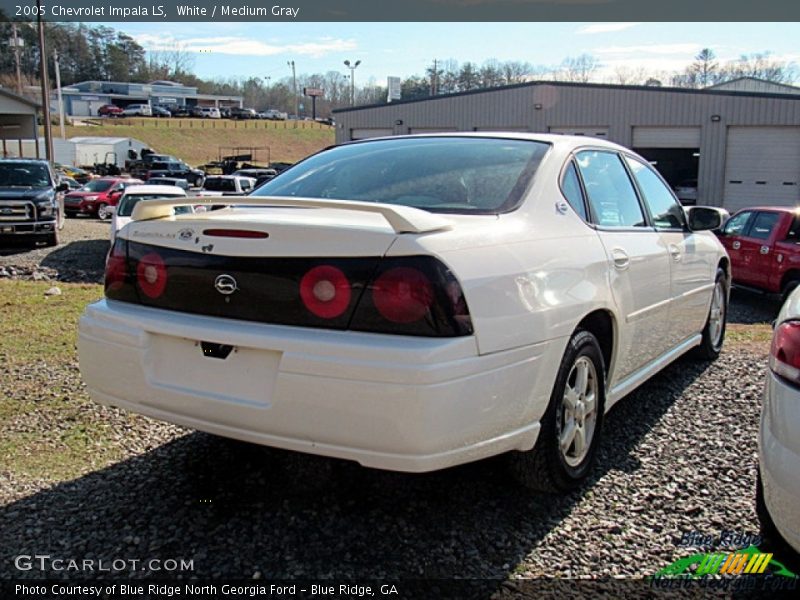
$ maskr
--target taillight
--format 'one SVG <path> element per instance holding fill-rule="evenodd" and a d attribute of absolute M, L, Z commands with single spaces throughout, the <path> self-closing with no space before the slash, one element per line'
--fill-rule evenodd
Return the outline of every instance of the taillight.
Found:
<path fill-rule="evenodd" d="M 105 293 L 118 291 L 124 286 L 127 276 L 127 259 L 125 249 L 125 243 L 121 240 L 117 240 L 110 252 L 105 265 Z"/>
<path fill-rule="evenodd" d="M 351 285 L 347 277 L 339 268 L 329 265 L 319 265 L 308 271 L 302 278 L 300 282 L 300 296 L 305 307 L 316 316 L 326 319 L 332 319 L 341 316 L 349 306 L 352 294 Z"/>
<path fill-rule="evenodd" d="M 394 323 L 411 323 L 421 320 L 427 315 L 434 300 L 432 286 L 428 277 L 418 270 L 410 267 L 396 267 L 384 272 L 376 279 L 371 288 L 374 304 L 379 313 L 386 319 Z"/>
<path fill-rule="evenodd" d="M 152 252 L 140 258 L 136 270 L 139 289 L 147 296 L 152 299 L 157 299 L 162 295 L 166 287 L 167 281 L 167 269 L 164 261 L 159 254 Z"/>
<path fill-rule="evenodd" d="M 769 363 L 770 369 L 776 374 L 796 384 L 800 384 L 800 321 L 787 321 L 778 326 L 773 334 Z"/>

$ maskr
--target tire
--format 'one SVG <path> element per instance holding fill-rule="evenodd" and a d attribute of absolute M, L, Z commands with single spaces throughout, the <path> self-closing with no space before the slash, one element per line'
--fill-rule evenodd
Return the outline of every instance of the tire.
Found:
<path fill-rule="evenodd" d="M 44 237 L 45 245 L 48 247 L 54 247 L 58 246 L 59 242 L 59 232 L 57 227 L 52 233 L 48 234 Z"/>
<path fill-rule="evenodd" d="M 700 360 L 712 361 L 717 359 L 723 347 L 725 334 L 728 303 L 728 290 L 725 273 L 722 268 L 717 268 L 714 291 L 708 317 L 702 333 L 702 340 L 700 345 L 693 350 L 693 356 Z"/>
<path fill-rule="evenodd" d="M 605 397 L 605 367 L 602 352 L 595 336 L 588 331 L 578 330 L 569 341 L 558 372 L 548 407 L 541 421 L 541 428 L 535 447 L 530 451 L 509 453 L 511 473 L 519 483 L 532 490 L 554 493 L 563 493 L 577 488 L 587 476 L 594 462 L 602 428 Z M 572 437 L 567 433 L 568 429 L 572 431 Z M 564 439 L 566 447 L 560 442 Z"/>
<path fill-rule="evenodd" d="M 96 213 L 98 219 L 102 220 L 106 220 L 110 218 L 110 214 L 107 211 L 108 203 L 101 203 L 97 206 Z"/>
<path fill-rule="evenodd" d="M 194 187 L 202 188 L 204 184 L 205 180 L 205 177 L 201 176 L 199 176 L 195 178 L 194 183 Z"/>

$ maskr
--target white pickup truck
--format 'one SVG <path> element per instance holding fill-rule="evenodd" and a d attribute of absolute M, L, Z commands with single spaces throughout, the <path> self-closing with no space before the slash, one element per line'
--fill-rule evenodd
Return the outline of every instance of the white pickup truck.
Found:
<path fill-rule="evenodd" d="M 249 177 L 230 175 L 214 175 L 206 177 L 202 190 L 198 192 L 197 196 L 237 196 L 248 195 L 255 187 L 256 183 L 256 179 Z"/>

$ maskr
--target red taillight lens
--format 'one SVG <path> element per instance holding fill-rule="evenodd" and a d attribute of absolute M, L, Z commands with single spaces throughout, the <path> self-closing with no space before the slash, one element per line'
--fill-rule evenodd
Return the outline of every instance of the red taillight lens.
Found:
<path fill-rule="evenodd" d="M 778 375 L 796 383 L 800 384 L 800 321 L 788 321 L 778 326 L 773 334 L 769 363 L 771 370 Z"/>
<path fill-rule="evenodd" d="M 116 243 L 113 247 L 107 259 L 105 267 L 105 289 L 106 293 L 120 290 L 124 286 L 127 275 L 127 261 L 124 250 L 123 244 Z"/>
<path fill-rule="evenodd" d="M 149 253 L 142 257 L 139 261 L 137 268 L 137 280 L 139 287 L 144 294 L 152 299 L 157 299 L 162 295 L 166 287 L 167 281 L 167 268 L 161 256 L 156 253 Z"/>
<path fill-rule="evenodd" d="M 432 285 L 427 276 L 415 268 L 407 267 L 397 267 L 388 270 L 379 276 L 372 286 L 373 301 L 377 309 L 384 318 L 395 323 L 412 323 L 418 321 L 427 315 L 434 299 Z"/>
<path fill-rule="evenodd" d="M 349 306 L 352 294 L 351 284 L 345 275 L 339 268 L 329 265 L 321 265 L 313 268 L 304 275 L 300 282 L 300 294 L 304 305 L 312 314 L 325 319 L 332 319 L 342 315 Z"/>

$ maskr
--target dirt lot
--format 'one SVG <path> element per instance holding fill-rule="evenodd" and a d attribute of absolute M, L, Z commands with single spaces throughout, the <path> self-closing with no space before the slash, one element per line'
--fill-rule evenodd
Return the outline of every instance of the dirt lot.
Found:
<path fill-rule="evenodd" d="M 194 560 L 193 576 L 255 578 L 472 578 L 488 580 L 491 589 L 500 589 L 502 579 L 547 575 L 563 577 L 646 576 L 699 549 L 677 547 L 686 532 L 717 536 L 724 530 L 755 536 L 760 533 L 754 506 L 757 422 L 770 327 L 778 308 L 776 299 L 737 291 L 733 293 L 728 340 L 721 359 L 712 364 L 680 360 L 616 406 L 608 416 L 597 469 L 583 488 L 562 498 L 530 494 L 509 481 L 500 458 L 426 475 L 406 475 L 363 469 L 354 464 L 239 444 L 93 404 L 80 379 L 75 351 L 75 328 L 82 306 L 103 294 L 99 285 L 109 225 L 89 219 L 68 220 L 64 244 L 54 249 L 2 251 L 0 268 L 31 279 L 40 272 L 52 281 L 0 281 L 4 318 L 0 327 L 0 532 L 0 577 L 41 577 L 40 572 L 17 572 L 12 557 L 33 551 L 68 558 L 180 558 Z M 767 542 L 763 546 L 796 572 L 800 566 L 785 547 Z M 136 571 L 130 577 L 152 577 L 152 571 Z M 44 295 L 55 283 L 61 295 Z"/>

